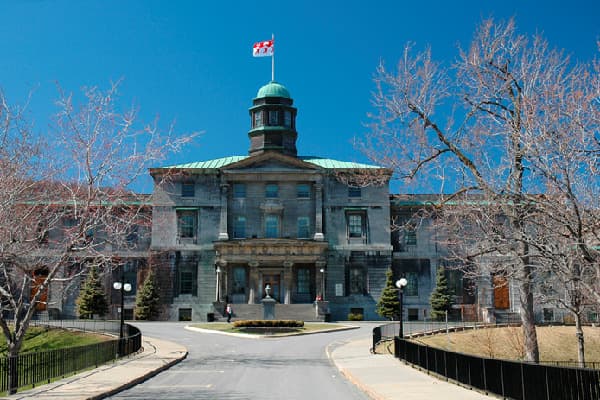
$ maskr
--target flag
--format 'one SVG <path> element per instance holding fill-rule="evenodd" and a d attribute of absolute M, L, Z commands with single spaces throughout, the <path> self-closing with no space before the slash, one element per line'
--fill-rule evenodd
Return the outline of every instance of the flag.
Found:
<path fill-rule="evenodd" d="M 273 56 L 274 50 L 274 40 L 266 40 L 268 41 L 263 41 L 255 43 L 253 47 L 253 57 Z"/>

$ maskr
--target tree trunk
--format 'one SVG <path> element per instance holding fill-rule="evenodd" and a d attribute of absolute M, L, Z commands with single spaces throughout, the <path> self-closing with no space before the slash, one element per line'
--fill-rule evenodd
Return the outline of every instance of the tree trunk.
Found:
<path fill-rule="evenodd" d="M 585 354 L 584 335 L 582 327 L 581 317 L 580 313 L 573 312 L 573 316 L 574 315 L 576 331 L 577 342 L 578 350 L 578 361 L 581 368 L 585 368 Z"/>
<path fill-rule="evenodd" d="M 530 266 L 525 265 L 523 268 L 523 275 L 520 284 L 520 311 L 524 341 L 524 346 L 525 360 L 528 361 L 538 363 L 539 361 L 539 349 L 538 345 L 533 303 L 533 296 L 530 279 L 532 271 Z"/>

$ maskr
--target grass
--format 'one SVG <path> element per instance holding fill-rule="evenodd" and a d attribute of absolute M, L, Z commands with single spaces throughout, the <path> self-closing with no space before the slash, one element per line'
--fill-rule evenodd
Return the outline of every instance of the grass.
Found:
<path fill-rule="evenodd" d="M 413 340 L 419 343 L 450 351 L 486 357 L 513 360 L 523 360 L 523 335 L 520 327 L 507 327 L 505 328 L 498 328 L 478 329 L 452 333 L 448 335 L 444 333 L 426 337 L 420 337 Z M 577 361 L 577 343 L 575 335 L 575 326 L 545 326 L 537 328 L 537 333 L 540 351 L 540 361 Z M 584 327 L 585 350 L 586 362 L 600 361 L 600 328 Z"/>
<path fill-rule="evenodd" d="M 62 329 L 41 327 L 30 327 L 26 333 L 24 343 L 19 353 L 45 351 L 63 348 L 79 346 L 98 343 L 104 341 L 112 339 L 108 336 L 92 333 L 87 333 L 76 331 L 71 331 Z M 0 342 L 0 356 L 6 355 L 7 351 L 7 345 L 5 340 Z"/>
<path fill-rule="evenodd" d="M 208 323 L 201 323 L 189 325 L 192 327 L 210 330 L 220 331 L 224 332 L 233 333 L 256 334 L 259 335 L 262 333 L 250 333 L 241 328 L 234 328 L 232 323 L 216 322 L 212 322 Z M 347 325 L 332 323 L 314 323 L 306 322 L 302 328 L 295 329 L 292 333 L 308 333 L 321 331 L 325 330 L 347 328 Z M 288 331 L 286 335 L 291 334 Z M 277 334 L 272 335 L 277 337 Z"/>

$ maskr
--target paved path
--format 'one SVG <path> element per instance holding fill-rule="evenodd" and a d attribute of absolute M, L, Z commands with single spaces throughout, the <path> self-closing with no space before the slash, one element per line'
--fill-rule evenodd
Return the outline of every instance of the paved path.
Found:
<path fill-rule="evenodd" d="M 435 399 L 454 400 L 488 399 L 492 398 L 478 392 L 438 379 L 405 364 L 401 362 L 392 355 L 374 355 L 370 353 L 369 348 L 372 344 L 372 338 L 366 338 L 340 343 L 333 343 L 329 348 L 330 357 L 342 373 L 352 382 L 358 386 L 373 399 L 382 400 L 426 400 Z"/>
<path fill-rule="evenodd" d="M 439 399 L 450 400 L 490 399 L 491 397 L 432 377 L 400 362 L 390 355 L 374 355 L 369 352 L 372 337 L 364 335 L 346 340 L 335 341 L 328 346 L 327 354 L 343 375 L 360 388 L 373 399 L 382 400 L 401 400 Z M 168 341 L 144 337 L 144 352 L 126 359 L 43 386 L 6 397 L 10 399 L 63 399 L 67 400 L 100 399 L 114 394 L 131 387 L 153 376 L 186 358 L 187 350 L 181 345 Z"/>
<path fill-rule="evenodd" d="M 184 359 L 187 355 L 187 350 L 181 345 L 171 342 L 152 338 L 144 337 L 143 342 L 144 351 L 140 353 L 111 364 L 107 364 L 95 369 L 88 371 L 30 390 L 21 392 L 7 397 L 9 399 L 46 399 L 69 400 L 100 399 L 129 388 L 152 377 Z"/>

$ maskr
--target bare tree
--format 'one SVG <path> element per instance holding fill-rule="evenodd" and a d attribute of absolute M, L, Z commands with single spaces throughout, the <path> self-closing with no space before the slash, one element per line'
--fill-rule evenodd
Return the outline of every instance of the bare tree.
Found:
<path fill-rule="evenodd" d="M 498 23 L 488 19 L 478 28 L 468 49 L 460 49 L 456 63 L 448 69 L 434 62 L 429 49 L 415 55 L 409 43 L 395 71 L 390 71 L 383 64 L 376 70 L 374 104 L 378 111 L 374 116 L 371 132 L 364 142 L 364 149 L 371 158 L 393 169 L 397 177 L 410 181 L 435 180 L 440 186 L 443 220 L 455 240 L 449 247 L 454 256 L 465 261 L 472 273 L 473 262 L 482 267 L 479 273 L 498 274 L 517 280 L 519 286 L 520 308 L 526 360 L 540 361 L 534 315 L 534 277 L 539 265 L 535 256 L 538 252 L 536 236 L 540 229 L 536 222 L 540 214 L 549 215 L 553 211 L 541 203 L 551 203 L 555 210 L 561 204 L 550 194 L 540 202 L 539 194 L 547 192 L 547 185 L 562 173 L 552 165 L 543 172 L 538 170 L 538 165 L 549 159 L 548 141 L 556 131 L 566 136 L 584 132 L 590 136 L 589 142 L 598 145 L 598 79 L 591 66 L 583 64 L 572 65 L 563 52 L 549 48 L 547 42 L 539 36 L 528 38 L 516 33 L 514 22 Z M 559 158 L 571 149 L 554 146 L 552 155 Z M 588 160 L 588 165 L 599 165 Z"/>
<path fill-rule="evenodd" d="M 1 96 L 0 157 L 0 300 L 1 305 L 0 326 L 8 345 L 8 356 L 13 357 L 19 353 L 26 331 L 38 307 L 48 302 L 47 292 L 50 285 L 70 280 L 91 266 L 109 268 L 117 262 L 129 244 L 127 238 L 136 227 L 148 223 L 148 197 L 134 193 L 130 187 L 150 165 L 163 159 L 167 153 L 178 150 L 196 134 L 174 137 L 170 126 L 166 134 L 159 131 L 157 123 L 139 127 L 135 109 L 122 111 L 116 106 L 118 83 L 106 91 L 90 88 L 84 89 L 82 103 L 76 103 L 71 95 L 61 91 L 57 104 L 59 108 L 52 130 L 45 138 L 32 134 L 23 116 L 22 110 L 11 107 Z M 16 371 L 11 370 L 11 383 L 16 377 Z M 80 268 L 68 268 L 74 264 Z"/>

